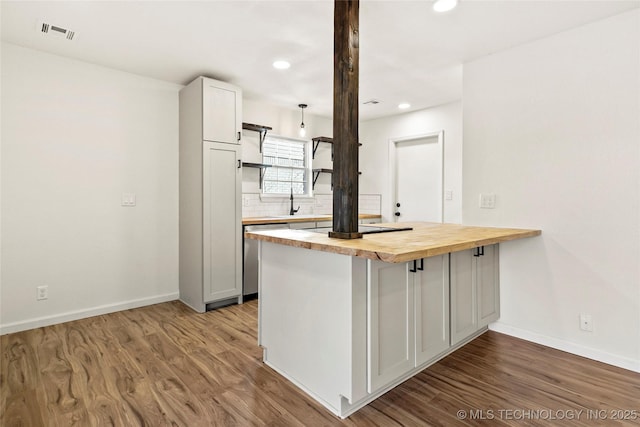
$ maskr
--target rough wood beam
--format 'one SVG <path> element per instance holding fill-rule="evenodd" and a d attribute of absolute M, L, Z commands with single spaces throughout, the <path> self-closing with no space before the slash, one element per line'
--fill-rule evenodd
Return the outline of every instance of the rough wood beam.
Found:
<path fill-rule="evenodd" d="M 333 231 L 329 233 L 330 237 L 346 239 L 362 238 L 362 234 L 358 232 L 358 119 L 359 115 L 358 104 L 359 69 L 359 0 L 335 0 L 334 5 L 334 97 L 333 120 L 334 159 L 333 172 Z"/>

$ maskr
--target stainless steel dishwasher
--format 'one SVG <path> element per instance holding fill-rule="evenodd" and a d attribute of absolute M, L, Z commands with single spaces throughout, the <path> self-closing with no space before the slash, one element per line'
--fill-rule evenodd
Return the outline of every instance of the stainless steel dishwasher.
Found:
<path fill-rule="evenodd" d="M 259 243 L 257 240 L 244 238 L 243 282 L 243 299 L 250 299 L 253 297 L 258 295 L 258 249 Z M 254 231 L 280 229 L 289 229 L 289 223 L 285 223 L 283 224 L 247 225 L 249 226 L 244 226 L 244 231 Z"/>

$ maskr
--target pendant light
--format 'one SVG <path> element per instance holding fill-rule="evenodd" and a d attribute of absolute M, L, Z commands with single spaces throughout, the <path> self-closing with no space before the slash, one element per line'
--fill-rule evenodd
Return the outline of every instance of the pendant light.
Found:
<path fill-rule="evenodd" d="M 307 104 L 299 104 L 298 106 L 301 110 L 301 115 L 302 119 L 301 121 L 299 133 L 300 137 L 305 137 L 306 133 L 306 131 L 304 121 L 304 109 L 307 108 Z"/>

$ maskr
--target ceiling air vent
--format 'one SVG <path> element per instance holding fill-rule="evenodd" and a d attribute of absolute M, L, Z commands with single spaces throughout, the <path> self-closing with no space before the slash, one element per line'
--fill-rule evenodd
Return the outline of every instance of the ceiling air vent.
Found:
<path fill-rule="evenodd" d="M 50 35 L 61 38 L 65 38 L 69 40 L 73 39 L 75 35 L 74 31 L 58 26 L 57 26 L 44 22 L 43 21 L 39 27 L 42 33 Z"/>
<path fill-rule="evenodd" d="M 382 101 L 380 101 L 376 99 L 373 99 L 363 102 L 364 105 L 375 105 L 380 103 Z"/>

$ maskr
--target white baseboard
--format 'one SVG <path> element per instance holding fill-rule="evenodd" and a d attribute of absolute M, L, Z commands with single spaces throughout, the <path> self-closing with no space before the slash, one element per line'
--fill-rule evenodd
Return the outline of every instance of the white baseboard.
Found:
<path fill-rule="evenodd" d="M 178 292 L 167 294 L 110 304 L 53 315 L 36 318 L 23 321 L 0 325 L 0 335 L 17 332 L 61 323 L 125 310 L 176 300 L 180 297 Z"/>
<path fill-rule="evenodd" d="M 490 330 L 508 335 L 556 349 L 621 368 L 640 373 L 640 360 L 636 360 L 629 358 L 619 356 L 556 338 L 543 335 L 518 328 L 498 322 L 489 325 Z"/>

